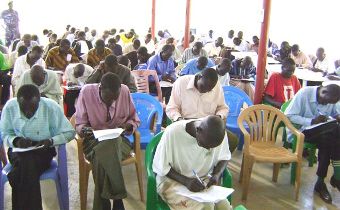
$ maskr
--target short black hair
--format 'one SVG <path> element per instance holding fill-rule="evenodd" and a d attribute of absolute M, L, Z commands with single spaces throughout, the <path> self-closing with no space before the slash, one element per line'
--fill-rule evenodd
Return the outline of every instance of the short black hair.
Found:
<path fill-rule="evenodd" d="M 107 56 L 106 55 L 105 61 L 104 61 L 106 65 L 111 66 L 117 65 L 118 63 L 117 56 L 116 56 L 112 54 L 111 54 Z"/>
<path fill-rule="evenodd" d="M 195 42 L 194 45 L 195 46 L 198 48 L 203 48 L 203 43 L 199 41 L 197 42 Z"/>
<path fill-rule="evenodd" d="M 108 38 L 108 43 L 111 43 L 116 44 L 117 42 L 115 38 L 110 38 L 109 40 Z"/>
<path fill-rule="evenodd" d="M 118 76 L 118 75 L 111 72 L 108 72 L 102 76 L 100 84 L 102 89 L 107 89 L 111 91 L 117 91 L 121 86 L 121 80 Z"/>
<path fill-rule="evenodd" d="M 296 52 L 299 51 L 299 45 L 295 44 L 293 46 L 292 44 L 291 50 L 292 52 Z"/>
<path fill-rule="evenodd" d="M 28 48 L 24 45 L 20 46 L 19 47 L 17 51 L 18 53 L 18 56 L 24 55 L 28 52 Z"/>
<path fill-rule="evenodd" d="M 123 55 L 121 55 L 117 57 L 117 59 L 118 63 L 127 67 L 129 66 L 129 61 L 130 61 L 128 57 L 129 56 Z"/>
<path fill-rule="evenodd" d="M 18 89 L 17 96 L 17 98 L 21 98 L 22 97 L 25 101 L 29 101 L 34 97 L 40 98 L 40 94 L 39 90 L 35 85 L 31 84 L 26 84 L 22 86 Z"/>
<path fill-rule="evenodd" d="M 60 46 L 69 45 L 70 47 L 70 41 L 67 39 L 61 39 L 60 44 Z"/>
<path fill-rule="evenodd" d="M 216 83 L 218 79 L 218 75 L 216 70 L 212 68 L 207 68 L 201 71 L 201 73 L 202 77 L 206 79 L 207 79 L 213 83 Z"/>
<path fill-rule="evenodd" d="M 143 46 L 142 46 L 138 48 L 137 53 L 144 55 L 147 55 L 148 53 L 147 48 Z"/>
<path fill-rule="evenodd" d="M 338 102 L 340 99 L 340 86 L 336 84 L 330 84 L 326 86 L 325 86 L 327 90 L 327 95 L 328 95 L 332 98 L 337 98 Z"/>
<path fill-rule="evenodd" d="M 286 66 L 293 65 L 295 66 L 295 62 L 292 58 L 288 57 L 289 58 L 285 58 L 282 62 L 282 66 Z"/>
<path fill-rule="evenodd" d="M 34 46 L 31 51 L 33 52 L 34 51 L 38 53 L 43 53 L 44 52 L 42 48 L 39 46 Z"/>
<path fill-rule="evenodd" d="M 100 39 L 99 39 L 95 42 L 95 46 L 100 46 L 98 45 L 105 47 L 105 43 L 104 40 Z"/>
<path fill-rule="evenodd" d="M 162 49 L 163 52 L 171 50 L 172 52 L 174 50 L 173 46 L 169 44 L 167 44 L 163 46 Z"/>

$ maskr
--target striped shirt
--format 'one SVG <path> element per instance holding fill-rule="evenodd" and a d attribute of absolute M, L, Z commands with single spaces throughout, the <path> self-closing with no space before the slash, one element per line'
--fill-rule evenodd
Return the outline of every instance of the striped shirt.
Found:
<path fill-rule="evenodd" d="M 79 63 L 79 60 L 72 48 L 69 49 L 67 54 L 60 54 L 59 50 L 59 46 L 57 46 L 49 50 L 48 54 L 45 61 L 46 63 L 46 67 L 49 69 L 65 71 L 65 70 L 69 63 Z M 71 56 L 71 57 L 70 61 L 67 61 L 67 56 L 68 58 L 70 54 Z"/>
<path fill-rule="evenodd" d="M 94 68 L 95 66 L 99 65 L 100 61 L 101 61 L 105 60 L 106 56 L 107 56 L 113 53 L 112 52 L 110 49 L 105 47 L 104 52 L 105 53 L 99 54 L 98 54 L 96 49 L 95 48 L 90 50 L 88 53 L 87 62 L 88 65 Z"/>

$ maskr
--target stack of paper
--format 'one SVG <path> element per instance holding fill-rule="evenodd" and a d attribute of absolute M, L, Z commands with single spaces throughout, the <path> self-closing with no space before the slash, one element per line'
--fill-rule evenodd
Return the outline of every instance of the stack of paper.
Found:
<path fill-rule="evenodd" d="M 120 136 L 124 130 L 125 129 L 119 128 L 115 128 L 117 129 L 111 129 L 99 130 L 93 131 L 93 133 L 96 139 L 98 139 L 98 141 L 108 140 L 110 139 L 114 139 Z"/>
<path fill-rule="evenodd" d="M 224 200 L 235 190 L 231 188 L 220 187 L 222 186 L 216 186 L 214 185 L 209 188 L 203 191 L 199 192 L 192 192 L 188 190 L 185 186 L 180 186 L 176 187 L 177 194 L 184 196 L 197 201 L 200 202 L 216 203 L 222 200 Z"/>
<path fill-rule="evenodd" d="M 79 90 L 83 87 L 79 85 L 75 85 L 73 86 L 62 86 L 64 89 L 69 90 Z"/>

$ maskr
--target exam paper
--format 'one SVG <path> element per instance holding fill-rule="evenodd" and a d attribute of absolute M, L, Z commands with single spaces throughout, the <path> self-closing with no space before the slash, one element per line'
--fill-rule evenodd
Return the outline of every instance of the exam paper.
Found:
<path fill-rule="evenodd" d="M 38 146 L 34 146 L 25 148 L 18 148 L 14 147 L 12 150 L 12 152 L 24 152 L 34 150 L 39 149 L 43 147 L 43 145 L 40 146 L 36 147 Z"/>
<path fill-rule="evenodd" d="M 220 187 L 222 186 L 216 186 L 214 185 L 209 188 L 204 190 L 205 191 L 197 192 L 192 192 L 189 190 L 184 186 L 180 186 L 176 187 L 177 194 L 184 196 L 197 201 L 199 202 L 203 202 L 216 203 L 222 200 L 224 200 L 235 190 L 231 188 Z"/>
<path fill-rule="evenodd" d="M 112 139 L 116 138 L 120 136 L 124 130 L 125 129 L 119 128 L 115 128 L 117 129 L 109 129 L 99 130 L 93 131 L 93 133 L 96 139 L 98 139 L 98 141 L 109 140 L 107 139 Z"/>

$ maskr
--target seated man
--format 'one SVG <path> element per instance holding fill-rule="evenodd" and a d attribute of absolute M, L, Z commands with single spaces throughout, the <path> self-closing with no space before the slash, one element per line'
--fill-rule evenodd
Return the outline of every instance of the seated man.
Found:
<path fill-rule="evenodd" d="M 231 156 L 227 143 L 224 139 L 225 133 L 225 124 L 223 120 L 216 116 L 208 116 L 202 119 L 192 120 L 185 120 L 174 123 L 167 127 L 157 147 L 153 162 L 153 170 L 157 175 L 156 179 L 157 183 L 157 191 L 164 201 L 169 204 L 171 209 L 215 210 L 228 210 L 232 208 L 226 199 L 217 203 L 202 203 L 180 195 L 176 194 L 176 187 L 183 185 L 193 192 L 199 192 L 213 185 L 217 185 L 227 165 L 227 161 L 230 160 Z M 207 186 L 203 183 L 194 175 L 197 175 L 207 181 Z"/>
<path fill-rule="evenodd" d="M 270 77 L 266 86 L 264 94 L 264 101 L 275 107 L 279 109 L 281 108 L 282 104 L 288 101 L 293 98 L 296 93 L 300 90 L 301 86 L 299 81 L 295 75 L 293 75 L 295 70 L 295 61 L 291 58 L 287 58 L 283 60 L 281 69 L 282 69 L 281 73 L 273 73 Z"/>
<path fill-rule="evenodd" d="M 219 56 L 220 52 L 223 47 L 223 39 L 222 37 L 218 37 L 215 41 L 216 42 L 211 42 L 206 44 L 204 47 L 204 48 L 207 53 L 209 57 L 215 57 Z"/>
<path fill-rule="evenodd" d="M 254 81 L 255 80 L 256 68 L 253 64 L 252 59 L 248 56 L 247 56 L 242 59 L 235 59 L 232 63 L 232 69 L 230 72 L 231 82 L 230 80 L 230 85 L 237 87 L 241 89 L 249 96 L 252 101 L 254 101 L 255 88 L 251 81 L 248 81 L 249 79 Z"/>
<path fill-rule="evenodd" d="M 273 54 L 274 59 L 281 62 L 286 58 L 289 58 L 291 55 L 291 47 L 287 41 L 283 41 L 281 44 L 280 49 L 277 49 Z"/>
<path fill-rule="evenodd" d="M 180 77 L 174 84 L 171 94 L 170 100 L 166 107 L 166 113 L 169 118 L 173 121 L 177 121 L 183 119 L 201 118 L 210 115 L 216 115 L 221 117 L 224 121 L 227 117 L 229 110 L 228 106 L 225 103 L 224 94 L 222 88 L 218 82 L 218 78 L 216 70 L 208 68 L 195 75 L 188 75 Z M 232 152 L 236 148 L 237 140 L 234 136 L 230 136 L 230 142 L 229 144 Z"/>
<path fill-rule="evenodd" d="M 227 58 L 223 58 L 220 64 L 213 67 L 212 68 L 216 70 L 218 75 L 218 79 L 221 86 L 229 86 L 230 78 L 229 72 L 230 72 L 232 68 L 231 61 Z"/>
<path fill-rule="evenodd" d="M 75 86 L 83 86 L 88 77 L 92 74 L 93 70 L 94 69 L 90 66 L 85 64 L 79 63 L 75 64 L 69 64 L 66 68 L 65 73 L 63 76 L 63 80 L 66 85 L 70 87 Z M 72 117 L 72 116 L 75 112 L 75 102 L 79 94 L 80 90 L 80 88 L 74 88 L 76 89 L 71 89 L 64 91 L 64 104 L 66 105 L 65 110 L 66 116 L 68 117 Z"/>
<path fill-rule="evenodd" d="M 39 43 L 36 41 L 32 40 L 32 36 L 29 34 L 24 34 L 21 41 L 18 42 L 16 46 L 16 52 L 20 46 L 26 46 L 28 49 L 28 51 L 31 51 L 34 46 L 39 46 Z"/>
<path fill-rule="evenodd" d="M 86 55 L 93 47 L 91 42 L 86 40 L 86 35 L 84 31 L 79 31 L 77 35 L 77 40 L 76 40 L 72 43 L 72 47 L 79 60 L 84 60 L 84 55 Z"/>
<path fill-rule="evenodd" d="M 291 56 L 293 60 L 294 60 L 297 67 L 301 67 L 306 68 L 312 67 L 312 63 L 309 58 L 309 57 L 304 54 L 304 53 L 300 51 L 299 46 L 300 45 L 294 44 L 291 48 Z"/>
<path fill-rule="evenodd" d="M 101 79 L 100 84 L 95 84 L 85 85 L 82 89 L 79 96 L 76 107 L 76 129 L 78 134 L 84 138 L 83 144 L 85 156 L 92 164 L 92 169 L 95 185 L 93 210 L 111 210 L 109 199 L 114 199 L 113 209 L 118 210 L 124 209 L 122 200 L 127 194 L 121 169 L 121 161 L 130 155 L 131 147 L 130 143 L 125 137 L 121 136 L 113 140 L 108 140 L 99 142 L 95 140 L 91 130 L 111 129 L 120 127 L 125 129 L 125 134 L 129 135 L 133 133 L 140 124 L 136 110 L 133 104 L 131 96 L 128 87 L 121 83 L 119 78 L 116 74 L 110 73 L 106 73 Z"/>
<path fill-rule="evenodd" d="M 176 80 L 174 62 L 172 58 L 173 50 L 174 49 L 172 45 L 164 45 L 160 53 L 157 54 L 149 58 L 148 62 L 146 63 L 148 64 L 147 69 L 150 70 L 155 70 L 157 73 L 159 80 L 160 81 L 164 81 L 172 83 Z M 162 96 L 165 97 L 165 103 L 168 103 L 170 97 L 171 91 L 171 87 L 162 87 Z M 149 78 L 149 85 L 150 93 L 157 93 L 156 86 L 156 85 L 153 78 Z"/>
<path fill-rule="evenodd" d="M 46 63 L 46 67 L 49 69 L 56 70 L 64 72 L 66 68 L 69 63 L 79 63 L 79 60 L 74 51 L 70 48 L 71 42 L 67 39 L 62 39 L 60 42 L 60 46 L 57 46 L 49 50 L 45 61 Z"/>
<path fill-rule="evenodd" d="M 108 55 L 105 59 L 105 61 L 99 65 L 97 69 L 90 75 L 86 81 L 87 84 L 95 83 L 99 83 L 100 82 L 102 77 L 105 73 L 110 72 L 115 73 L 120 79 L 122 83 L 129 87 L 131 93 L 132 92 L 136 92 L 137 90 L 133 77 L 132 77 L 130 69 L 127 67 L 118 63 L 117 57 L 114 55 Z"/>
<path fill-rule="evenodd" d="M 203 49 L 203 45 L 202 42 L 195 42 L 192 48 L 189 48 L 185 49 L 182 55 L 182 63 L 186 63 L 188 61 L 193 58 L 196 58 L 201 56 L 208 57 L 208 56 L 207 52 Z"/>
<path fill-rule="evenodd" d="M 114 55 L 119 56 L 123 54 L 121 45 L 116 42 L 118 41 L 114 38 L 110 38 L 109 37 L 108 42 L 106 47 L 110 49 Z"/>
<path fill-rule="evenodd" d="M 51 161 L 56 154 L 54 146 L 67 143 L 74 138 L 75 133 L 70 123 L 63 114 L 59 106 L 52 100 L 45 98 L 41 98 L 38 88 L 33 85 L 24 85 L 18 89 L 17 97 L 10 100 L 3 109 L 1 119 L 1 126 L 2 138 L 5 144 L 9 147 L 8 152 L 8 158 L 13 167 L 7 176 L 12 189 L 12 209 L 19 210 L 28 209 L 33 210 L 42 210 L 40 183 L 39 179 L 41 174 L 47 170 L 50 166 Z M 26 148 L 33 146 L 43 146 L 43 148 L 24 152 L 15 152 L 14 148 Z"/>
<path fill-rule="evenodd" d="M 309 68 L 311 70 L 315 72 L 320 72 L 324 74 L 325 75 L 329 74 L 333 74 L 335 70 L 335 68 L 334 64 L 330 61 L 326 55 L 324 48 L 318 48 L 316 54 L 317 59 L 315 61 L 313 64 L 313 66 Z"/>
<path fill-rule="evenodd" d="M 332 162 L 334 173 L 330 180 L 331 185 L 340 191 L 340 128 L 339 123 L 330 124 L 323 128 L 323 131 L 317 131 L 317 133 L 312 134 L 305 131 L 306 127 L 324 122 L 326 122 L 330 117 L 335 118 L 340 122 L 340 108 L 339 104 L 340 100 L 340 86 L 334 84 L 326 86 L 315 86 L 302 88 L 294 97 L 290 104 L 285 111 L 285 115 L 289 118 L 291 122 L 301 126 L 300 130 L 305 134 L 305 142 L 316 144 L 319 150 L 318 155 L 318 166 L 317 173 L 318 179 L 315 185 L 314 189 L 325 202 L 330 203 L 333 201 L 324 181 L 324 178 L 327 177 L 327 173 L 330 162 Z"/>
<path fill-rule="evenodd" d="M 11 77 L 8 73 L 9 73 L 10 67 L 4 55 L 0 51 L 0 85 L 2 85 L 1 103 L 0 106 L 1 108 L 7 102 L 10 96 Z"/>
<path fill-rule="evenodd" d="M 137 53 L 138 63 L 134 68 L 134 70 L 142 70 L 147 69 L 147 62 L 150 57 L 150 53 L 149 55 L 147 48 L 143 46 L 141 47 L 137 50 Z"/>
<path fill-rule="evenodd" d="M 209 68 L 214 66 L 214 62 L 210 59 L 206 57 L 202 56 L 198 58 L 194 58 L 188 61 L 184 66 L 180 72 L 180 76 L 187 75 L 192 75 L 197 73 L 206 68 Z"/>
<path fill-rule="evenodd" d="M 17 89 L 24 85 L 28 84 L 32 84 L 37 86 L 42 97 L 46 97 L 51 99 L 53 100 L 61 106 L 62 106 L 62 94 L 61 87 L 59 81 L 58 75 L 53 71 L 44 69 L 42 66 L 38 65 L 34 65 L 31 69 L 32 70 L 25 71 L 23 75 L 21 77 L 17 85 Z M 18 92 L 13 93 L 16 95 L 17 93 Z"/>
<path fill-rule="evenodd" d="M 95 43 L 95 47 L 88 52 L 87 60 L 87 64 L 93 68 L 99 65 L 101 61 L 105 60 L 105 59 L 108 55 L 112 54 L 112 52 L 109 48 L 105 47 L 105 43 L 104 40 L 100 39 L 98 39 Z"/>
<path fill-rule="evenodd" d="M 46 65 L 44 60 L 42 58 L 43 51 L 41 47 L 39 46 L 34 46 L 32 49 L 32 51 L 25 55 L 18 57 L 15 62 L 13 71 L 12 80 L 12 85 L 14 88 L 20 79 L 20 76 L 27 70 L 31 69 L 32 66 L 36 64 L 37 64 L 45 68 Z"/>

